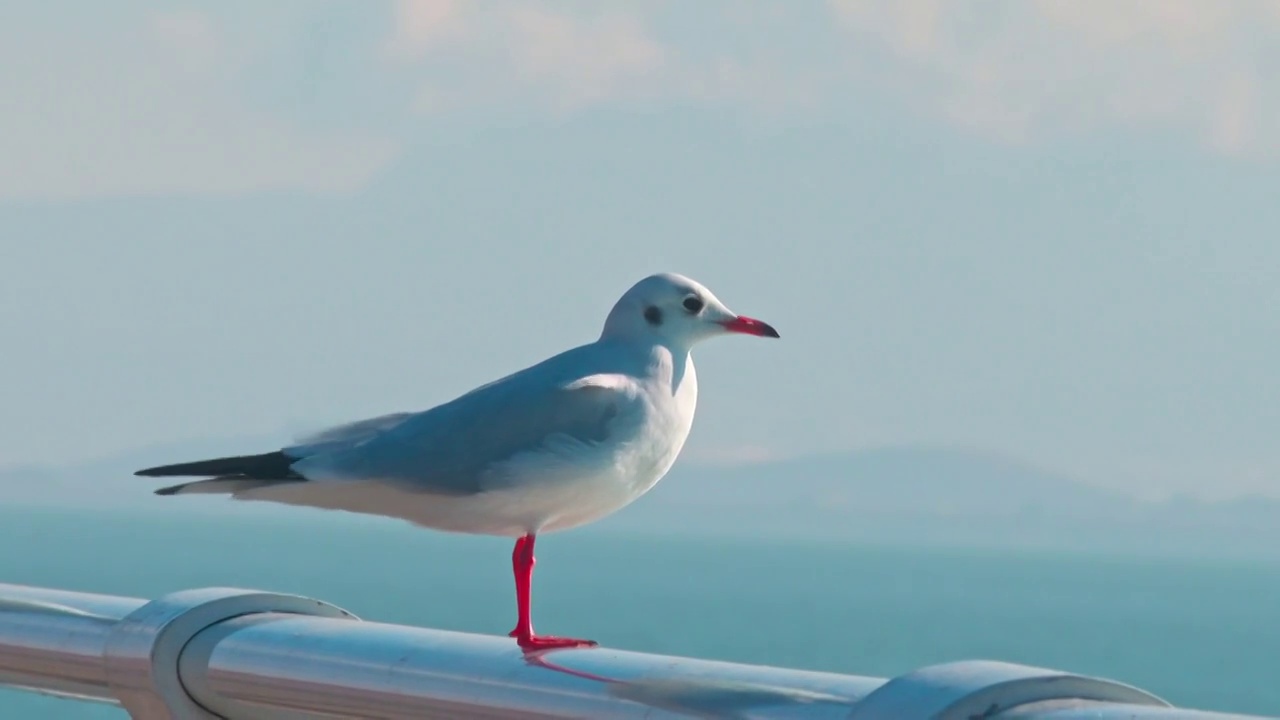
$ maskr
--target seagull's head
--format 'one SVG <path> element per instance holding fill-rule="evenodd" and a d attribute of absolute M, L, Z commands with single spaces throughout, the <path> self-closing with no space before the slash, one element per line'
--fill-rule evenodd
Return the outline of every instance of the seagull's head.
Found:
<path fill-rule="evenodd" d="M 602 337 L 634 338 L 661 342 L 665 344 L 687 347 L 707 338 L 729 334 L 742 334 L 778 338 L 778 332 L 765 322 L 734 313 L 703 285 L 689 278 L 673 273 L 660 273 L 644 278 L 631 287 L 616 303 L 605 322 Z"/>

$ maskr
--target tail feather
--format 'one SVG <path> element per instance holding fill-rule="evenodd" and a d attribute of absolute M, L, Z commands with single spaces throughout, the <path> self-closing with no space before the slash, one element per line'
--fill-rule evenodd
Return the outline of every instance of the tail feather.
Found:
<path fill-rule="evenodd" d="M 263 487 L 303 481 L 299 479 L 271 480 L 248 479 L 236 476 L 231 477 L 221 477 L 180 484 L 159 489 L 153 492 L 157 495 L 201 494 L 232 494 Z"/>
<path fill-rule="evenodd" d="M 299 459 L 278 451 L 262 454 L 219 458 L 154 467 L 136 471 L 134 475 L 150 477 L 183 476 L 215 476 L 219 479 L 235 478 L 257 480 L 300 480 L 305 479 L 293 471 L 290 466 Z"/>

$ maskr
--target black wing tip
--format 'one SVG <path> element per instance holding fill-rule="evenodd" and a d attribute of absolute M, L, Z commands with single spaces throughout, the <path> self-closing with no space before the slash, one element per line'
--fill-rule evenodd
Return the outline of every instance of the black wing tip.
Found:
<path fill-rule="evenodd" d="M 194 463 L 184 463 L 150 467 L 135 471 L 132 475 L 142 477 L 155 477 L 178 476 L 191 474 L 200 475 L 201 466 L 206 461 L 202 461 Z"/>
<path fill-rule="evenodd" d="M 298 460 L 280 450 L 256 455 L 233 456 L 158 466 L 137 470 L 133 474 L 140 477 L 170 477 L 174 476 L 205 477 L 224 475 L 241 475 L 250 479 L 291 479 L 300 477 L 289 467 Z"/>
<path fill-rule="evenodd" d="M 178 494 L 187 484 L 181 484 L 179 485 L 171 486 L 155 490 L 153 494 L 163 496 L 169 496 Z"/>

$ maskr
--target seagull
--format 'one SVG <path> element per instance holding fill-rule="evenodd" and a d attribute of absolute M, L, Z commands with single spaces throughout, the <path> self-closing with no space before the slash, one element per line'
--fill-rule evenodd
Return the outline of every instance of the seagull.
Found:
<path fill-rule="evenodd" d="M 271 452 L 164 465 L 136 471 L 135 476 L 207 478 L 155 490 L 157 495 L 224 494 L 238 500 L 263 501 L 392 517 L 440 531 L 515 537 L 512 561 L 517 603 L 517 626 L 509 633 L 525 651 L 596 645 L 595 641 L 535 634 L 530 610 L 535 540 L 540 533 L 569 529 L 596 521 L 626 506 L 652 488 L 670 470 L 685 442 L 693 421 L 697 395 L 696 375 L 690 352 L 695 343 L 714 337 L 736 334 L 775 338 L 780 336 L 768 323 L 734 313 L 702 284 L 676 273 L 660 273 L 644 278 L 628 289 L 609 311 L 599 337 L 424 411 L 393 413 L 333 427 Z"/>

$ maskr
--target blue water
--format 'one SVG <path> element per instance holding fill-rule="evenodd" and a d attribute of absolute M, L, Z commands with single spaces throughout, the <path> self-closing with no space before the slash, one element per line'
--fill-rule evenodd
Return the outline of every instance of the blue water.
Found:
<path fill-rule="evenodd" d="M 627 649 L 882 676 L 894 675 L 928 664 L 967 658 L 999 659 L 1110 677 L 1137 685 L 1179 705 L 1280 716 L 1280 565 L 894 548 L 690 537 L 653 538 L 614 533 L 605 526 L 539 538 L 534 613 L 540 631 L 591 637 Z M 299 593 L 331 601 L 367 619 L 487 633 L 504 633 L 513 623 L 508 544 L 503 540 L 438 534 L 387 521 L 326 513 L 305 513 L 273 519 L 263 515 L 135 514 L 10 510 L 0 515 L 0 581 L 145 597 L 196 586 L 236 586 Z M 120 710 L 17 693 L 0 693 L 0 717 L 122 718 Z"/>

